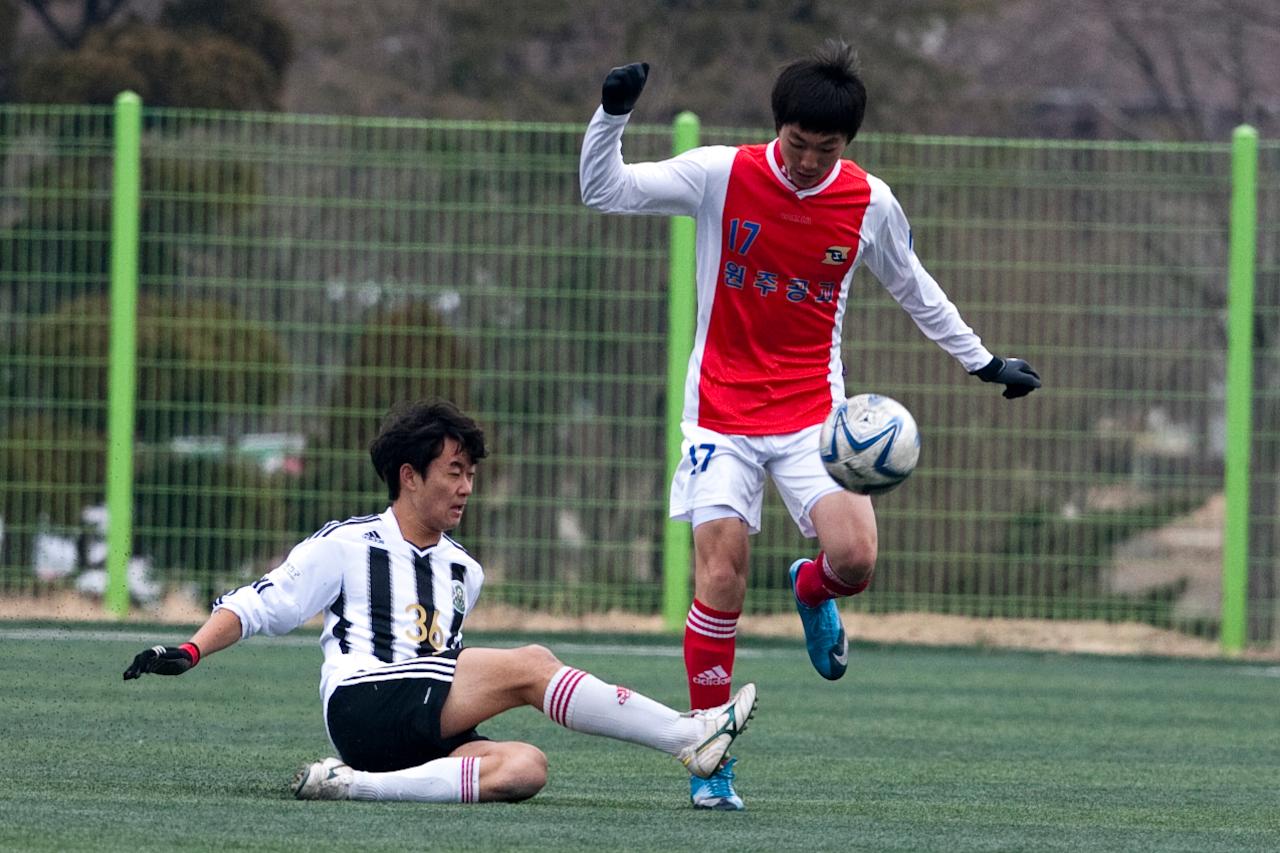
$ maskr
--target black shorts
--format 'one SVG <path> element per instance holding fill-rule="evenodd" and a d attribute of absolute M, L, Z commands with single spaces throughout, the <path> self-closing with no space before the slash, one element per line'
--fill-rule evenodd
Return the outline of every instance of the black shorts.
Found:
<path fill-rule="evenodd" d="M 452 684 L 452 671 L 460 650 L 454 649 L 352 677 L 334 691 L 328 702 L 327 721 L 329 735 L 342 760 L 357 770 L 383 772 L 413 767 L 449 755 L 462 744 L 486 739 L 473 729 L 448 738 L 441 737 L 440 715 Z"/>

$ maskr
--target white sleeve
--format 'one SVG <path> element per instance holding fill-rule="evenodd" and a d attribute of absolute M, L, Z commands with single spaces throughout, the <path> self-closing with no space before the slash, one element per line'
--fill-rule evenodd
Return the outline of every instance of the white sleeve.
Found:
<path fill-rule="evenodd" d="M 473 612 L 479 599 L 484 580 L 484 574 L 482 568 L 477 561 L 474 572 L 468 572 L 467 579 L 467 587 L 466 592 L 468 600 L 467 605 L 467 615 Z"/>
<path fill-rule="evenodd" d="M 907 218 L 888 186 L 878 178 L 867 175 L 873 193 L 864 226 L 868 240 L 862 261 L 903 309 L 907 311 L 923 334 L 955 358 L 968 371 L 978 370 L 992 360 L 992 355 L 965 321 L 939 285 L 925 269 L 914 252 L 912 234 Z"/>
<path fill-rule="evenodd" d="M 242 627 L 242 639 L 260 633 L 272 636 L 288 633 L 334 602 L 340 593 L 342 580 L 341 561 L 325 555 L 337 546 L 327 540 L 306 540 L 295 547 L 283 563 L 253 583 L 228 592 L 215 601 L 213 610 L 229 609 L 239 617 Z"/>
<path fill-rule="evenodd" d="M 580 159 L 581 200 L 589 207 L 606 213 L 638 213 L 695 216 L 704 197 L 710 148 L 697 148 L 664 161 L 627 164 L 623 162 L 621 138 L 629 115 L 613 116 L 598 107 L 584 136 Z"/>

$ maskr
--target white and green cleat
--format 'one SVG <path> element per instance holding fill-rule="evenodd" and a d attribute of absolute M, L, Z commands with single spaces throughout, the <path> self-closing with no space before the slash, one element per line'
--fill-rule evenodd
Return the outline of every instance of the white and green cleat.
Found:
<path fill-rule="evenodd" d="M 723 763 L 731 744 L 746 728 L 755 711 L 757 699 L 755 684 L 746 684 L 725 704 L 709 709 L 691 712 L 692 717 L 705 725 L 702 734 L 697 742 L 681 750 L 677 756 L 683 765 L 696 777 L 706 779 L 716 773 Z"/>
<path fill-rule="evenodd" d="M 304 800 L 348 800 L 354 772 L 351 767 L 337 758 L 331 757 L 307 765 L 298 771 L 290 787 L 296 798 Z"/>

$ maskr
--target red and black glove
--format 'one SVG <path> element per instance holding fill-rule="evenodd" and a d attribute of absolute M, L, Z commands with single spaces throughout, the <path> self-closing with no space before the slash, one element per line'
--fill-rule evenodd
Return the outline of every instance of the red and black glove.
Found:
<path fill-rule="evenodd" d="M 123 674 L 124 680 L 136 679 L 146 672 L 162 675 L 180 675 L 197 665 L 201 657 L 200 649 L 193 643 L 188 642 L 177 646 L 157 646 L 147 649 L 136 655 L 133 661 Z"/>

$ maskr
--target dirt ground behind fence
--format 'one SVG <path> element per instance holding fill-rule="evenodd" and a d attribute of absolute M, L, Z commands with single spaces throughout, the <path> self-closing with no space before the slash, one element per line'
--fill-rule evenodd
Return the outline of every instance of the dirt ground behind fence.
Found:
<path fill-rule="evenodd" d="M 845 613 L 844 620 L 851 639 L 875 643 L 929 646 L 960 646 L 1111 655 L 1164 656 L 1207 659 L 1223 657 L 1218 642 L 1136 623 L 976 618 L 923 613 L 877 614 Z M 572 618 L 531 612 L 497 604 L 480 606 L 467 623 L 471 631 L 514 631 L 540 633 L 588 632 L 662 634 L 661 617 L 612 612 Z M 97 600 L 72 592 L 58 591 L 31 596 L 0 598 L 0 620 L 75 621 L 113 621 Z M 193 625 L 204 620 L 207 610 L 188 597 L 174 592 L 155 605 L 134 608 L 125 621 L 130 624 Z M 793 615 L 744 616 L 739 625 L 739 636 L 802 637 L 799 622 Z M 1280 648 L 1254 649 L 1239 656 L 1246 660 L 1280 660 Z"/>

